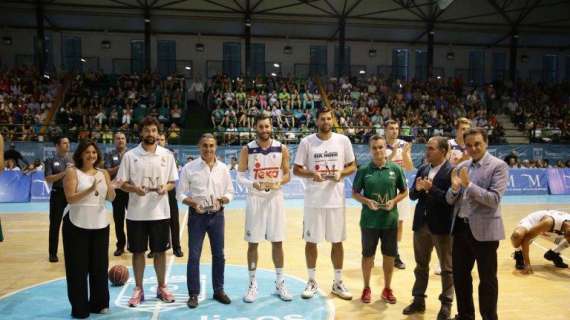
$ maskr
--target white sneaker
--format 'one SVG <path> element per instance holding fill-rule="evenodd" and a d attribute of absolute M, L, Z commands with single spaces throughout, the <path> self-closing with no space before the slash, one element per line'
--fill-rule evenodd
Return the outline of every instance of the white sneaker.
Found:
<path fill-rule="evenodd" d="M 441 265 L 439 264 L 437 264 L 435 268 L 434 273 L 436 275 L 441 275 L 442 270 L 441 269 Z"/>
<path fill-rule="evenodd" d="M 343 282 L 341 281 L 334 281 L 333 284 L 332 289 L 332 293 L 345 300 L 352 300 L 352 295 L 345 286 Z"/>
<path fill-rule="evenodd" d="M 286 301 L 291 301 L 292 299 L 292 297 L 288 291 L 287 287 L 285 285 L 284 279 L 278 283 L 276 283 L 276 293 L 280 298 L 281 300 Z"/>
<path fill-rule="evenodd" d="M 318 285 L 316 281 L 312 279 L 309 279 L 307 283 L 305 288 L 301 295 L 302 298 L 305 299 L 309 299 L 313 297 L 318 291 Z"/>
<path fill-rule="evenodd" d="M 249 285 L 248 289 L 243 299 L 244 302 L 249 303 L 254 303 L 257 298 L 258 293 L 257 284 L 255 281 L 251 281 Z"/>

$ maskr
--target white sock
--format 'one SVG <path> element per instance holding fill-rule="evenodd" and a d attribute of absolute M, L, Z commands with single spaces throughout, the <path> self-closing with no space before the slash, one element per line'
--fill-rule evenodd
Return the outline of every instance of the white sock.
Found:
<path fill-rule="evenodd" d="M 552 251 L 556 252 L 554 253 L 559 253 L 563 250 L 569 247 L 570 247 L 570 244 L 565 240 L 561 241 Z"/>
<path fill-rule="evenodd" d="M 281 283 L 283 280 L 283 268 L 275 268 L 276 276 L 276 281 L 277 283 Z"/>
<path fill-rule="evenodd" d="M 519 252 L 517 251 L 522 251 L 522 249 L 519 245 L 519 247 L 517 247 L 516 246 L 515 251 Z"/>
<path fill-rule="evenodd" d="M 337 283 L 341 281 L 342 281 L 342 269 L 335 269 L 334 272 L 335 282 Z"/>
<path fill-rule="evenodd" d="M 310 268 L 306 269 L 308 270 L 308 276 L 309 280 L 315 280 L 315 276 L 316 270 L 315 268 Z"/>
<path fill-rule="evenodd" d="M 249 270 L 249 278 L 250 282 L 255 282 L 256 274 L 256 270 Z"/>

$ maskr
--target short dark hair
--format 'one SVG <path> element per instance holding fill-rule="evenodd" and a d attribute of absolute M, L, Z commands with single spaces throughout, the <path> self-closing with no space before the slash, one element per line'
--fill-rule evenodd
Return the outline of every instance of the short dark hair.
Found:
<path fill-rule="evenodd" d="M 384 124 L 385 129 L 386 128 L 390 125 L 393 125 L 394 124 L 399 126 L 399 123 L 397 121 L 390 119 L 391 120 L 387 120 Z"/>
<path fill-rule="evenodd" d="M 102 160 L 102 154 L 95 141 L 89 140 L 82 140 L 78 145 L 73 155 L 73 160 L 76 168 L 82 168 L 83 166 L 82 154 L 89 146 L 93 146 L 95 149 L 97 153 L 97 160 L 94 164 L 94 167 L 99 167 Z"/>
<path fill-rule="evenodd" d="M 376 134 L 371 137 L 370 136 L 369 142 L 369 146 L 374 142 L 378 140 L 383 140 L 386 144 L 386 138 L 384 136 L 377 134 Z"/>
<path fill-rule="evenodd" d="M 141 129 L 147 126 L 151 126 L 153 125 L 157 127 L 158 130 L 159 126 L 159 122 L 155 117 L 149 116 L 147 116 L 141 121 L 140 126 L 141 124 Z"/>
<path fill-rule="evenodd" d="M 478 127 L 474 128 L 471 128 L 468 130 L 464 132 L 463 136 L 464 140 L 469 136 L 472 135 L 480 134 L 482 136 L 485 143 L 488 143 L 488 136 L 487 129 Z"/>
<path fill-rule="evenodd" d="M 216 143 L 217 146 L 217 140 L 215 136 L 213 134 L 209 133 L 205 133 L 203 134 L 202 134 L 198 142 L 198 145 L 202 145 L 201 144 L 204 139 L 213 139 Z"/>
<path fill-rule="evenodd" d="M 255 125 L 257 125 L 259 121 L 269 120 L 271 124 L 272 121 L 270 120 L 272 120 L 270 115 L 264 112 L 260 112 L 255 118 L 255 122 L 254 120 Z"/>
<path fill-rule="evenodd" d="M 321 114 L 328 113 L 332 113 L 333 111 L 333 110 L 327 107 L 322 107 L 324 108 L 319 108 L 317 111 L 316 116 L 317 120 L 319 118 Z"/>
<path fill-rule="evenodd" d="M 64 135 L 59 136 L 55 137 L 53 141 L 54 143 L 54 145 L 59 145 L 63 139 L 68 139 L 68 137 Z"/>
<path fill-rule="evenodd" d="M 437 142 L 437 146 L 440 150 L 444 151 L 444 155 L 445 153 L 446 155 L 449 150 L 449 144 L 447 138 L 446 138 L 442 136 L 434 136 L 429 140 L 433 140 Z"/>

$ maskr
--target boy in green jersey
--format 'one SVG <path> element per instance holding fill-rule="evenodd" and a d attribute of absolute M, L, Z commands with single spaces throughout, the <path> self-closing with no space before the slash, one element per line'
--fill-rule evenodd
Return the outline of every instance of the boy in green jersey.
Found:
<path fill-rule="evenodd" d="M 371 303 L 371 291 L 369 286 L 371 270 L 374 263 L 375 252 L 380 239 L 383 257 L 383 267 L 385 283 L 381 298 L 388 303 L 395 304 L 396 300 L 390 287 L 394 264 L 394 259 L 397 253 L 397 240 L 398 212 L 396 204 L 406 198 L 408 194 L 404 172 L 397 164 L 386 160 L 385 152 L 387 145 L 384 137 L 377 135 L 371 137 L 369 145 L 372 161 L 368 164 L 358 169 L 353 185 L 353 198 L 363 204 L 360 221 L 362 245 L 362 264 L 364 283 L 364 288 L 361 298 L 364 303 Z"/>

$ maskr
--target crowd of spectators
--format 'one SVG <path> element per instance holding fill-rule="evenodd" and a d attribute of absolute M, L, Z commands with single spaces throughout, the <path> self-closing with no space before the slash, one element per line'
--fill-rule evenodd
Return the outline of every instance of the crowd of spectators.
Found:
<path fill-rule="evenodd" d="M 39 135 L 41 126 L 47 118 L 61 82 L 57 79 L 51 79 L 47 77 L 40 76 L 38 72 L 33 68 L 23 66 L 21 67 L 0 71 L 0 131 L 7 141 L 35 141 L 43 139 Z"/>
<path fill-rule="evenodd" d="M 262 111 L 271 115 L 277 132 L 286 132 L 281 136 L 285 140 L 296 140 L 314 130 L 316 110 L 323 105 L 325 97 L 329 100 L 331 107 L 335 110 L 336 126 L 355 142 L 366 142 L 368 137 L 375 133 L 382 133 L 384 121 L 392 119 L 400 123 L 401 135 L 417 142 L 423 142 L 431 135 L 453 135 L 454 120 L 460 117 L 467 117 L 472 120 L 474 126 L 484 127 L 489 130 L 492 143 L 504 142 L 504 129 L 495 117 L 500 108 L 497 104 L 497 89 L 491 84 L 476 89 L 468 90 L 461 79 L 432 79 L 428 81 L 415 81 L 385 80 L 374 76 L 365 78 L 332 78 L 322 84 L 327 96 L 323 97 L 316 83 L 311 79 L 280 78 L 276 77 L 263 78 L 247 81 L 242 78 L 231 79 L 223 75 L 218 75 L 211 80 L 208 95 L 208 104 L 211 109 L 211 123 L 214 129 L 222 132 L 227 143 L 238 143 L 244 138 L 249 138 L 255 116 Z"/>
<path fill-rule="evenodd" d="M 126 133 L 129 140 L 135 142 L 138 138 L 138 123 L 147 115 L 155 116 L 160 122 L 160 130 L 166 133 L 168 140 L 172 142 L 177 142 L 180 136 L 186 104 L 184 89 L 184 79 L 174 76 L 162 77 L 156 73 L 151 73 L 114 76 L 92 72 L 77 75 L 73 80 L 63 105 L 56 115 L 55 122 L 60 128 L 67 128 L 66 134 L 79 139 L 88 138 L 105 143 L 110 143 L 113 138 L 113 132 L 119 130 Z"/>
<path fill-rule="evenodd" d="M 570 168 L 570 159 L 563 161 L 564 160 L 551 161 L 547 159 L 532 160 L 526 159 L 520 159 L 518 155 L 513 152 L 504 158 L 504 161 L 508 164 L 510 168 Z"/>
<path fill-rule="evenodd" d="M 560 142 L 561 140 L 570 136 L 570 110 L 569 105 L 570 83 L 566 82 L 551 85 L 539 84 L 538 85 L 526 82 L 519 82 L 516 87 L 512 90 L 510 95 L 503 98 L 506 112 L 510 115 L 513 123 L 522 131 L 528 132 L 532 141 L 539 142 Z"/>

